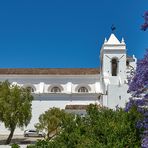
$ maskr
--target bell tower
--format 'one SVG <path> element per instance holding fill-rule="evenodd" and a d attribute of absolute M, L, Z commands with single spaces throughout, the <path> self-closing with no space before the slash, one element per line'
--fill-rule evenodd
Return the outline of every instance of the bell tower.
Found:
<path fill-rule="evenodd" d="M 126 68 L 126 45 L 123 38 L 122 39 L 121 41 L 118 40 L 116 36 L 112 33 L 107 41 L 106 37 L 105 40 L 103 44 L 100 52 L 101 66 L 101 76 L 100 76 L 103 89 L 102 87 L 103 92 L 104 90 L 103 101 L 103 105 L 108 107 L 113 108 L 117 105 L 120 106 L 124 106 L 126 99 L 128 99 L 126 95 L 124 96 L 125 92 L 127 94 L 128 85 L 124 83 L 127 81 Z"/>
<path fill-rule="evenodd" d="M 122 84 L 126 78 L 126 45 L 123 38 L 122 38 L 121 42 L 117 39 L 115 35 L 112 33 L 109 38 L 108 41 L 105 39 L 103 46 L 102 45 L 100 56 L 101 54 L 101 66 L 102 64 L 101 72 L 102 76 L 108 76 L 109 79 L 111 84 L 118 84 L 118 80 L 120 80 Z"/>

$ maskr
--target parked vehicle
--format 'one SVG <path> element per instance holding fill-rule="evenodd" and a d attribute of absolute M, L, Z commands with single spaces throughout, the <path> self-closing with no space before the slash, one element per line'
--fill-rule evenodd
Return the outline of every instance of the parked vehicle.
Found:
<path fill-rule="evenodd" d="M 45 137 L 46 134 L 44 132 L 35 130 L 25 130 L 24 133 L 24 137 Z"/>

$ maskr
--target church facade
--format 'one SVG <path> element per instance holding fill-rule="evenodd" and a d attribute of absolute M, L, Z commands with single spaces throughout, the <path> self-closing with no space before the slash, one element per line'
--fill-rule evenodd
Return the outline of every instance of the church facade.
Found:
<path fill-rule="evenodd" d="M 130 57 L 126 55 L 126 45 L 123 38 L 120 42 L 113 33 L 108 40 L 105 39 L 100 51 L 100 61 L 101 65 L 100 68 L 71 68 L 67 69 L 63 68 L 56 69 L 52 68 L 28 68 L 12 69 L 14 68 L 6 69 L 0 69 L 0 81 L 7 80 L 13 84 L 17 85 L 31 89 L 32 94 L 34 97 L 32 104 L 32 118 L 30 124 L 25 129 L 34 129 L 34 125 L 38 122 L 39 115 L 43 113 L 47 110 L 52 107 L 57 107 L 81 114 L 81 115 L 85 114 L 85 106 L 91 103 L 96 103 L 101 106 L 105 106 L 110 108 L 114 108 L 117 106 L 124 107 L 130 96 L 127 92 L 128 89 L 127 80 L 131 73 L 136 67 L 136 59 L 134 56 Z M 5 134 L 9 133 L 2 123 L 0 123 L 0 134 Z M 24 129 L 16 129 L 15 134 L 23 134 Z"/>

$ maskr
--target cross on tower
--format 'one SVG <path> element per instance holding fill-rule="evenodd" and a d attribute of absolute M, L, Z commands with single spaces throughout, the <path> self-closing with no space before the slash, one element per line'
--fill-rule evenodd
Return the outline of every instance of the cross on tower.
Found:
<path fill-rule="evenodd" d="M 116 30 L 116 26 L 115 28 L 114 23 L 111 27 L 112 32 L 114 32 Z"/>

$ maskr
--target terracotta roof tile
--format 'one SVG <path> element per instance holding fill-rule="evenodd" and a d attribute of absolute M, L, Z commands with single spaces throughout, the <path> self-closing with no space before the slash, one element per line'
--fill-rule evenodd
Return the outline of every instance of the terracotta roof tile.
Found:
<path fill-rule="evenodd" d="M 65 109 L 68 110 L 86 110 L 87 109 L 89 105 L 80 105 L 77 104 L 73 105 L 66 105 Z M 97 105 L 98 108 L 102 107 L 100 106 L 102 105 Z"/>
<path fill-rule="evenodd" d="M 127 55 L 126 58 L 127 60 L 131 62 L 134 61 L 135 61 L 132 56 Z"/>
<path fill-rule="evenodd" d="M 87 75 L 99 74 L 100 72 L 99 68 L 0 68 L 0 75 L 6 75 L 4 74 L 9 75 L 85 75 L 89 74 Z"/>
<path fill-rule="evenodd" d="M 70 109 L 75 110 L 86 110 L 88 106 L 89 105 L 66 105 L 65 109 L 67 110 L 69 109 L 72 110 Z"/>

